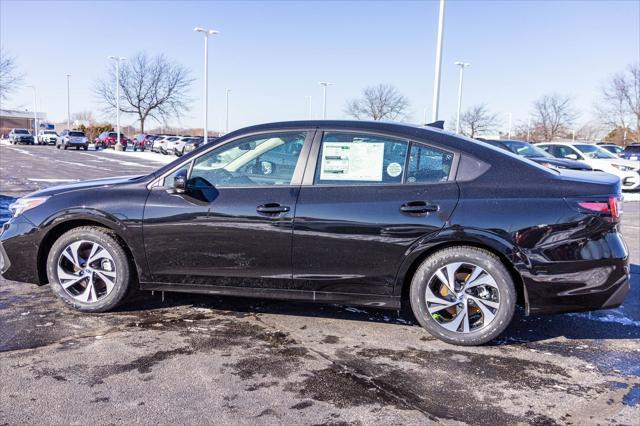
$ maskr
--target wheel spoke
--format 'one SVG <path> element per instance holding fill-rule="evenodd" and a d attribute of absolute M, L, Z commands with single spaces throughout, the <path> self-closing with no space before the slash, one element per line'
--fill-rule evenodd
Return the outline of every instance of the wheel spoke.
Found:
<path fill-rule="evenodd" d="M 61 281 L 60 283 L 63 288 L 66 289 L 78 283 L 87 278 L 87 276 L 83 276 L 67 275 L 70 277 L 74 277 L 72 278 L 61 278 L 60 276 L 60 272 L 58 273 L 59 279 L 67 279 L 67 281 L 63 282 Z"/>
<path fill-rule="evenodd" d="M 495 308 L 496 310 L 499 305 L 498 303 L 491 302 L 478 298 L 472 297 L 472 299 L 481 311 L 483 316 L 483 324 L 487 324 L 492 321 L 495 315 L 491 310 L 487 308 L 486 304 L 490 303 L 496 305 Z"/>
<path fill-rule="evenodd" d="M 95 256 L 97 252 L 98 252 L 103 249 L 97 244 L 96 243 L 92 243 L 92 247 L 89 255 L 87 259 L 87 264 L 89 264 L 95 260 L 94 256 Z"/>
<path fill-rule="evenodd" d="M 500 305 L 499 302 L 496 302 L 489 300 L 473 296 L 468 296 L 471 298 L 475 301 L 482 304 L 490 307 L 494 309 L 498 309 Z"/>
<path fill-rule="evenodd" d="M 104 274 L 104 271 L 95 271 L 95 272 L 100 278 L 103 281 L 107 288 L 107 294 L 110 293 L 113 288 L 115 280 L 115 273 L 113 278 L 111 278 Z"/>
<path fill-rule="evenodd" d="M 448 322 L 444 323 L 440 323 L 441 326 L 450 331 L 454 331 L 454 332 L 458 331 L 460 325 L 463 321 L 467 315 L 466 308 L 465 306 L 465 309 L 459 311 L 454 319 Z"/>
<path fill-rule="evenodd" d="M 494 280 L 488 273 L 477 278 L 472 281 L 470 280 L 465 286 L 464 290 L 468 290 L 475 287 L 483 285 L 487 285 L 492 287 L 497 288 L 497 285 Z"/>
<path fill-rule="evenodd" d="M 74 260 L 74 264 L 78 267 L 81 267 L 82 262 L 80 261 L 82 260 L 79 255 L 79 249 L 83 241 L 77 241 L 68 246 L 70 250 L 72 256 Z"/>

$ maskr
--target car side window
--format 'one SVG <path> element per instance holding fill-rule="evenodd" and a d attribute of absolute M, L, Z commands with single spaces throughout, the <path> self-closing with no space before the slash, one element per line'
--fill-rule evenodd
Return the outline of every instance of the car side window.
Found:
<path fill-rule="evenodd" d="M 307 132 L 279 132 L 245 137 L 214 149 L 196 159 L 188 182 L 189 186 L 196 187 L 255 186 L 286 185 L 290 184 L 303 147 Z"/>
<path fill-rule="evenodd" d="M 428 146 L 417 143 L 412 143 L 410 151 L 409 161 L 409 165 L 406 178 L 406 183 L 426 183 L 448 181 L 454 157 L 452 153 Z"/>
<path fill-rule="evenodd" d="M 314 180 L 314 184 L 345 185 L 374 184 L 400 184 L 402 181 L 408 145 L 407 141 L 384 136 L 359 133 L 347 133 L 329 132 L 324 134 L 317 163 Z"/>
<path fill-rule="evenodd" d="M 572 148 L 566 146 L 558 145 L 556 146 L 558 155 L 562 158 L 569 158 L 570 154 L 575 156 L 579 159 L 583 157 L 576 151 Z"/>

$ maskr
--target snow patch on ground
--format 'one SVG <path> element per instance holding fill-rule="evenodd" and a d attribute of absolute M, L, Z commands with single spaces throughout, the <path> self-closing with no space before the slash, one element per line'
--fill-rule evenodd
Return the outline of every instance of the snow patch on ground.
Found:
<path fill-rule="evenodd" d="M 630 201 L 640 201 L 640 192 L 632 192 L 634 193 L 628 192 L 623 192 L 623 198 L 625 202 Z"/>
<path fill-rule="evenodd" d="M 640 327 L 640 321 L 629 318 L 621 311 L 621 307 L 617 309 L 605 312 L 597 312 L 575 313 L 571 313 L 567 315 L 595 321 L 610 323 L 614 323 L 623 325 L 636 327 Z"/>
<path fill-rule="evenodd" d="M 109 155 L 129 157 L 131 159 L 143 159 L 160 163 L 167 164 L 177 159 L 178 157 L 171 155 L 164 155 L 147 151 L 142 152 L 138 151 L 116 151 L 111 149 L 107 149 L 99 152 Z"/>

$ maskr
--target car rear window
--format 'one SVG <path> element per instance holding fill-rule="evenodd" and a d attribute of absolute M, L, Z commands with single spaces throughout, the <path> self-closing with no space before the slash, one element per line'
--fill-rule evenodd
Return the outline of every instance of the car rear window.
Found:
<path fill-rule="evenodd" d="M 76 131 L 71 131 L 70 133 L 69 131 L 69 136 L 79 137 L 83 137 L 86 135 L 82 132 Z"/>
<path fill-rule="evenodd" d="M 14 132 L 14 133 L 19 134 L 29 134 L 29 132 L 27 130 L 23 129 L 16 129 Z"/>

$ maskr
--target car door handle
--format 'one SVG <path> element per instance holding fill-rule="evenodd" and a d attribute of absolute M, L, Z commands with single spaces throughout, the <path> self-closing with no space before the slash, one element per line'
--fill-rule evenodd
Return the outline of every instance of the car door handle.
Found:
<path fill-rule="evenodd" d="M 273 214 L 284 213 L 290 211 L 290 207 L 281 205 L 277 203 L 267 203 L 262 205 L 258 205 L 256 209 L 258 213 L 271 215 Z"/>
<path fill-rule="evenodd" d="M 437 211 L 439 207 L 434 204 L 429 204 L 423 201 L 411 201 L 405 203 L 400 207 L 400 211 L 404 213 L 411 214 L 424 214 Z"/>

